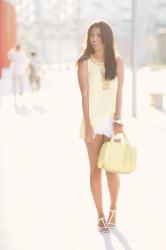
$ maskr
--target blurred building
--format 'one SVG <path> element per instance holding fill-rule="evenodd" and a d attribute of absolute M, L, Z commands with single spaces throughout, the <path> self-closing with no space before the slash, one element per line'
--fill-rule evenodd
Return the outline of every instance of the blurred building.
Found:
<path fill-rule="evenodd" d="M 111 23 L 116 39 L 117 45 L 122 55 L 127 63 L 130 64 L 131 56 L 131 41 L 132 36 L 131 32 L 132 28 L 132 0 L 125 0 L 121 1 L 117 0 L 104 1 L 96 0 L 50 0 L 46 1 L 42 0 L 12 0 L 16 7 L 18 32 L 18 40 L 25 45 L 26 50 L 36 49 L 44 58 L 49 63 L 55 63 L 63 61 L 69 62 L 75 59 L 78 55 L 78 51 L 80 52 L 85 32 L 90 24 L 95 21 L 104 20 Z M 139 63 L 140 66 L 156 63 L 161 61 L 165 61 L 161 52 L 161 46 L 165 38 L 164 31 L 161 32 L 161 28 L 166 27 L 166 20 L 165 16 L 166 10 L 166 4 L 165 0 L 146 0 L 148 1 L 139 0 L 138 8 L 137 12 L 139 19 L 137 30 L 138 34 L 138 38 L 140 46 L 138 47 Z"/>
<path fill-rule="evenodd" d="M 166 32 L 166 1 L 164 0 L 160 0 L 158 6 L 158 11 L 160 14 L 161 15 L 157 15 L 157 22 L 158 34 L 157 32 L 158 38 L 157 40 L 158 42 L 159 56 L 161 64 L 162 63 L 166 63 Z"/>
<path fill-rule="evenodd" d="M 162 46 L 160 34 L 162 29 L 164 34 L 165 32 L 163 29 L 166 25 L 166 19 L 165 15 L 166 11 L 166 1 L 162 0 L 147 0 L 145 1 L 139 1 L 138 8 L 138 17 L 139 21 L 138 26 L 138 38 L 140 42 L 140 44 L 138 48 L 139 62 L 140 65 L 153 64 L 166 63 L 166 59 L 164 63 L 163 57 L 162 54 L 166 54 L 166 51 L 165 46 L 160 47 Z"/>

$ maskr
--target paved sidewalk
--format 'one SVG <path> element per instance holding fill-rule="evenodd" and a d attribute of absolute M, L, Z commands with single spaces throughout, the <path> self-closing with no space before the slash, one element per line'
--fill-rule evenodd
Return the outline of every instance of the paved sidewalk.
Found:
<path fill-rule="evenodd" d="M 96 230 L 96 214 L 89 187 L 89 165 L 85 146 L 83 141 L 77 137 L 81 119 L 81 102 L 79 90 L 73 70 L 64 72 L 48 72 L 44 84 L 50 88 L 42 88 L 39 94 L 34 95 L 30 92 L 26 92 L 21 101 L 23 105 L 21 109 L 16 112 L 13 103 L 13 97 L 10 93 L 3 96 L 1 108 L 1 152 L 2 156 L 1 177 L 2 181 L 1 218 L 1 249 L 6 250 L 89 250 L 111 250 L 110 241 L 116 250 L 124 249 L 115 235 L 102 237 Z M 166 245 L 165 229 L 166 221 L 165 213 L 166 209 L 166 203 L 164 198 L 166 166 L 165 149 L 166 131 L 150 124 L 146 121 L 136 119 L 129 116 L 126 108 L 125 126 L 131 143 L 138 147 L 138 162 L 137 171 L 130 175 L 121 175 L 121 187 L 118 205 L 118 228 L 133 250 L 166 250 Z M 108 194 L 105 175 L 103 175 L 104 186 L 103 199 L 108 200 Z M 105 210 L 108 211 L 109 202 L 105 202 Z M 126 93 L 124 103 L 129 104 Z M 126 86 L 125 93 L 130 89 Z"/>

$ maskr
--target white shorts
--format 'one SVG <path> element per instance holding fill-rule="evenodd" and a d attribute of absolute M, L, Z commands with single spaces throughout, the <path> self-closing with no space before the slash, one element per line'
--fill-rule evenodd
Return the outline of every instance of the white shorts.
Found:
<path fill-rule="evenodd" d="M 104 135 L 110 138 L 111 138 L 113 131 L 113 121 L 111 117 L 106 117 L 102 119 L 98 124 L 94 132 L 95 135 L 98 134 Z"/>

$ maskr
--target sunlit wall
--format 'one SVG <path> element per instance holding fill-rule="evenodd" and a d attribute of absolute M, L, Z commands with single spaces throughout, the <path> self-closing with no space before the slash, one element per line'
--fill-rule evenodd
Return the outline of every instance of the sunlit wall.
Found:
<path fill-rule="evenodd" d="M 15 45 L 16 41 L 16 21 L 15 8 L 7 1 L 0 1 L 0 71 L 1 71 L 3 67 L 9 66 L 9 62 L 7 56 L 7 51 L 9 50 Z"/>

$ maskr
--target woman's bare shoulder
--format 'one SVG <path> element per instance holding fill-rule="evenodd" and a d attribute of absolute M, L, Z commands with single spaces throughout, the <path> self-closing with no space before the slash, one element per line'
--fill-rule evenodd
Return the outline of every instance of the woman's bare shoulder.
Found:
<path fill-rule="evenodd" d="M 88 58 L 87 60 L 83 60 L 79 62 L 78 63 L 78 71 L 85 71 L 86 70 L 87 72 L 88 66 Z"/>

